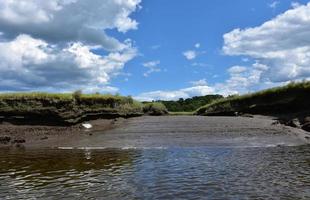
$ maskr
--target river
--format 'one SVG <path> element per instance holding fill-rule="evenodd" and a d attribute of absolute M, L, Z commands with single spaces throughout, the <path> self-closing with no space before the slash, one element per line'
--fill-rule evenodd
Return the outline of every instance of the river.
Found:
<path fill-rule="evenodd" d="M 134 118 L 122 127 L 102 133 L 96 133 L 81 141 L 70 143 L 63 143 L 57 148 L 5 148 L 0 150 L 0 199 L 131 199 L 282 199 L 310 199 L 310 146 L 294 134 L 291 129 L 271 126 L 271 121 L 264 119 L 228 118 L 158 117 Z"/>
<path fill-rule="evenodd" d="M 263 148 L 259 147 L 247 148 L 183 148 L 149 149 L 71 150 L 13 150 L 1 151 L 0 160 L 0 199 L 142 199 L 310 199 L 310 146 L 299 146 L 297 147 L 275 147 Z"/>

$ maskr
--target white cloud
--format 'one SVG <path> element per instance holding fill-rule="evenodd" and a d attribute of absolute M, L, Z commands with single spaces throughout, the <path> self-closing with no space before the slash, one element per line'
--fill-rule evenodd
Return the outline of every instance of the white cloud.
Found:
<path fill-rule="evenodd" d="M 143 74 L 146 78 L 147 77 L 151 74 L 156 72 L 160 72 L 161 70 L 158 65 L 160 64 L 160 61 L 158 61 L 160 60 L 152 61 L 141 64 L 145 67 L 148 68 L 148 71 Z"/>
<path fill-rule="evenodd" d="M 246 71 L 248 69 L 246 67 L 242 66 L 234 66 L 230 68 L 229 67 L 228 72 L 231 74 L 238 74 Z"/>
<path fill-rule="evenodd" d="M 196 58 L 197 56 L 197 52 L 193 50 L 190 50 L 183 52 L 183 54 L 186 58 L 188 60 L 192 60 Z"/>
<path fill-rule="evenodd" d="M 0 79 L 1 83 L 0 90 L 33 90 L 39 88 L 54 88 L 60 91 L 62 90 L 95 87 L 102 87 L 107 85 L 113 73 L 122 69 L 125 63 L 132 59 L 136 55 L 136 51 L 131 47 L 129 42 L 127 48 L 120 52 L 112 52 L 105 56 L 100 56 L 91 52 L 91 47 L 83 45 L 82 43 L 74 43 L 63 48 L 59 48 L 56 46 L 52 46 L 43 40 L 35 39 L 27 35 L 20 35 L 15 40 L 7 42 L 0 43 Z"/>
<path fill-rule="evenodd" d="M 207 83 L 206 79 L 200 79 L 202 80 L 194 81 L 189 82 L 194 86 L 206 86 L 207 84 Z"/>
<path fill-rule="evenodd" d="M 51 0 L 47 1 L 37 0 L 2 0 L 0 3 L 0 27 L 6 38 L 14 38 L 20 34 L 27 34 L 35 38 L 39 38 L 51 43 L 76 42 L 83 42 L 84 44 L 99 45 L 103 48 L 109 50 L 119 50 L 124 47 L 119 41 L 114 38 L 110 37 L 105 34 L 104 30 L 116 28 L 118 31 L 125 32 L 131 29 L 137 29 L 137 22 L 128 16 L 136 10 L 140 0 L 91 0 L 87 1 L 83 0 Z"/>
<path fill-rule="evenodd" d="M 121 32 L 125 32 L 132 29 L 136 29 L 138 23 L 128 16 L 137 9 L 141 0 L 108 0 L 104 1 L 98 0 L 52 0 L 48 1 L 34 0 L 2 0 L 0 3 L 0 30 L 1 34 L 0 47 L 0 79 L 1 83 L 0 90 L 4 91 L 37 90 L 62 91 L 71 91 L 77 89 L 84 89 L 88 91 L 92 90 L 113 92 L 118 90 L 109 85 L 111 78 L 120 73 L 126 63 L 132 59 L 137 55 L 137 51 L 132 45 L 129 39 L 121 42 L 105 33 L 106 29 L 116 29 Z M 92 53 L 96 51 L 101 52 L 100 55 Z"/>
<path fill-rule="evenodd" d="M 195 50 L 188 50 L 183 52 L 183 57 L 184 55 L 186 59 L 189 60 L 193 60 L 199 55 L 204 54 L 207 52 L 205 51 L 198 51 L 198 50 L 201 46 L 201 44 L 199 43 L 197 43 L 193 46 L 197 49 Z"/>
<path fill-rule="evenodd" d="M 268 5 L 269 7 L 275 9 L 280 3 L 280 1 L 274 1 Z"/>
<path fill-rule="evenodd" d="M 310 38 L 310 2 L 308 4 L 291 9 L 271 20 L 266 22 L 260 26 L 241 30 L 240 29 L 236 29 L 224 35 L 224 45 L 223 50 L 226 55 L 234 55 L 249 56 L 255 59 L 258 64 L 265 66 L 265 70 L 262 71 L 261 76 L 261 81 L 279 83 L 292 80 L 296 80 L 310 77 L 310 40 L 307 38 Z"/>
<path fill-rule="evenodd" d="M 298 7 L 302 5 L 298 2 L 292 2 L 291 5 L 293 8 L 297 8 Z"/>
<path fill-rule="evenodd" d="M 301 5 L 293 4 L 293 9 L 289 10 L 273 19 L 257 27 L 244 29 L 236 29 L 224 35 L 224 42 L 223 51 L 227 55 L 245 56 L 256 62 L 247 67 L 241 66 L 233 66 L 228 69 L 229 77 L 226 81 L 208 85 L 203 81 L 194 81 L 191 83 L 199 86 L 170 91 L 159 91 L 144 93 L 137 97 L 150 100 L 163 99 L 171 99 L 186 98 L 198 95 L 204 95 L 209 93 L 216 94 L 221 94 L 225 96 L 232 94 L 242 94 L 285 84 L 289 81 L 305 79 L 310 80 L 310 2 L 306 5 Z M 243 60 L 247 62 L 250 60 Z"/>
<path fill-rule="evenodd" d="M 189 98 L 195 96 L 202 96 L 210 94 L 214 94 L 214 89 L 206 85 L 204 86 L 195 86 L 182 89 L 178 90 L 168 91 L 155 91 L 143 93 L 135 97 L 135 99 L 142 101 L 162 100 L 177 100 L 180 98 Z"/>
<path fill-rule="evenodd" d="M 161 91 L 161 90 L 143 93 L 135 97 L 136 99 L 144 101 L 161 100 L 176 100 L 180 98 L 189 98 L 195 96 L 202 96 L 210 94 L 219 94 L 225 96 L 236 94 L 242 94 L 270 87 L 280 85 L 269 82 L 264 83 L 260 83 L 260 77 L 266 66 L 261 65 L 255 62 L 253 68 L 248 68 L 240 66 L 233 66 L 227 70 L 230 76 L 226 81 L 218 83 L 212 85 L 208 85 L 206 79 L 202 79 L 197 81 L 193 81 L 189 82 L 194 86 L 177 90 L 167 91 Z M 214 76 L 217 77 L 217 75 Z"/>

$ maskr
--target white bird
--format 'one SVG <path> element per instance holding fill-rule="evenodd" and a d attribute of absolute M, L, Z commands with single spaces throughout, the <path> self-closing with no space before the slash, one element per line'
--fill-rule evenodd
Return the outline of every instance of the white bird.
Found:
<path fill-rule="evenodd" d="M 85 123 L 81 125 L 83 126 L 83 127 L 87 129 L 89 129 L 93 127 L 90 123 Z"/>

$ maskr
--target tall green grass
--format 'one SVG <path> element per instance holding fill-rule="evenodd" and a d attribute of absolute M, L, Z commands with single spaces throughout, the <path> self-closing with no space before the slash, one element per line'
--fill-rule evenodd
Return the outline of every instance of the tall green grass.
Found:
<path fill-rule="evenodd" d="M 285 86 L 272 88 L 249 94 L 241 95 L 237 95 L 217 100 L 198 109 L 195 113 L 199 115 L 216 113 L 225 112 L 251 111 L 259 112 L 259 108 L 263 109 L 267 109 L 269 108 L 272 113 L 272 110 L 277 110 L 280 112 L 285 111 L 285 105 L 287 106 L 288 112 L 293 111 L 297 111 L 299 109 L 308 108 L 308 105 L 310 105 L 310 81 L 305 81 L 301 82 L 292 82 Z"/>

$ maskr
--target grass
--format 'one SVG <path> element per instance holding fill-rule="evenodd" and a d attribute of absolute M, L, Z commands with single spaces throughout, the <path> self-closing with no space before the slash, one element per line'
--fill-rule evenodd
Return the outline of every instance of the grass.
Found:
<path fill-rule="evenodd" d="M 190 116 L 194 114 L 194 112 L 169 112 L 169 115 L 174 116 Z"/>
<path fill-rule="evenodd" d="M 256 114 L 271 113 L 283 113 L 296 112 L 305 110 L 308 110 L 310 106 L 309 104 L 310 100 L 310 81 L 304 81 L 296 83 L 293 82 L 285 86 L 272 88 L 254 93 L 238 96 L 238 95 L 217 100 L 198 109 L 194 114 L 203 115 L 210 115 L 231 114 L 235 112 L 243 112 Z"/>
<path fill-rule="evenodd" d="M 21 116 L 28 120 L 41 121 L 54 121 L 58 123 L 76 123 L 85 119 L 99 117 L 111 117 L 138 115 L 143 115 L 143 104 L 134 100 L 130 97 L 106 94 L 105 95 L 97 94 L 67 93 L 62 94 L 42 93 L 6 93 L 4 94 L 0 94 L 0 116 L 4 116 L 6 118 L 11 118 L 14 116 Z"/>

